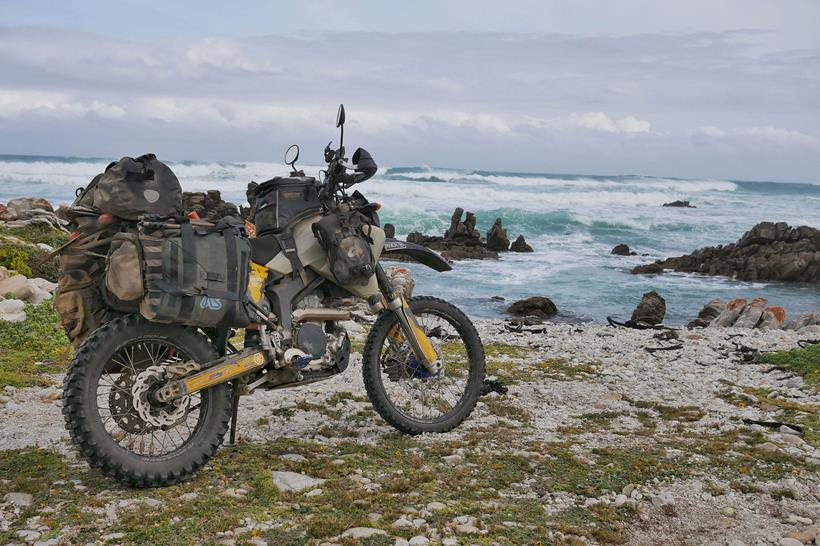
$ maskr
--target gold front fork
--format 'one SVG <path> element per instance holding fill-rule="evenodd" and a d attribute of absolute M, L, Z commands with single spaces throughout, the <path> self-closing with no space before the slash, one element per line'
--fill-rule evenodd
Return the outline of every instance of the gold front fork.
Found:
<path fill-rule="evenodd" d="M 403 333 L 414 353 L 418 362 L 432 374 L 438 373 L 441 364 L 439 360 L 438 355 L 429 338 L 419 325 L 405 298 L 401 296 L 388 302 L 390 309 L 395 312 L 400 323 L 389 331 L 388 336 L 398 342 L 401 338 L 401 333 Z M 400 327 L 402 332 L 397 331 Z"/>

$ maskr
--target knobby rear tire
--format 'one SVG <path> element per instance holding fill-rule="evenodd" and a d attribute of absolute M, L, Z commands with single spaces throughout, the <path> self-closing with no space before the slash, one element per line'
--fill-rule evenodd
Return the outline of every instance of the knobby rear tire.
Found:
<path fill-rule="evenodd" d="M 469 361 L 469 377 L 465 391 L 455 412 L 446 418 L 431 422 L 417 421 L 399 412 L 393 405 L 385 389 L 381 372 L 381 349 L 390 329 L 396 325 L 398 320 L 394 312 L 386 311 L 381 314 L 374 324 L 366 340 L 363 358 L 363 375 L 364 383 L 369 399 L 380 416 L 402 433 L 410 435 L 417 435 L 425 433 L 442 433 L 450 431 L 462 423 L 470 415 L 478 401 L 485 374 L 485 357 L 483 345 L 473 323 L 459 308 L 442 299 L 426 296 L 420 296 L 409 300 L 410 307 L 414 314 L 418 315 L 428 310 L 446 315 L 455 322 L 466 348 Z"/>
<path fill-rule="evenodd" d="M 97 408 L 97 384 L 105 367 L 122 346 L 139 338 L 165 340 L 182 349 L 197 362 L 204 363 L 217 359 L 217 353 L 207 339 L 192 328 L 148 322 L 138 315 L 124 315 L 102 326 L 86 339 L 75 354 L 64 380 L 63 413 L 68 431 L 80 453 L 92 467 L 98 468 L 105 474 L 130 487 L 158 487 L 177 483 L 191 476 L 213 456 L 222 442 L 228 427 L 231 411 L 230 389 L 226 383 L 212 387 L 207 392 L 208 402 L 201 423 L 187 442 L 176 451 L 160 457 L 141 456 L 119 445 L 105 429 Z"/>

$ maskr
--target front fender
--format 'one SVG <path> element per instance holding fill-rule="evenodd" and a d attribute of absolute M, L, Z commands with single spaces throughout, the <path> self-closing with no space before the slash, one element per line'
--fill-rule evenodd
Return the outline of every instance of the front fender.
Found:
<path fill-rule="evenodd" d="M 449 271 L 453 269 L 448 262 L 437 253 L 430 249 L 421 245 L 395 239 L 387 238 L 384 244 L 383 255 L 404 255 L 409 257 L 415 261 L 439 272 Z"/>

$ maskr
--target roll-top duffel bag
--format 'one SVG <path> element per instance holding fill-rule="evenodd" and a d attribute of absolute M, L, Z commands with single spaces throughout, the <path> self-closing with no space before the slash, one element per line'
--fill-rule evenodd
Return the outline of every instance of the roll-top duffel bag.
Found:
<path fill-rule="evenodd" d="M 171 217 L 180 213 L 182 205 L 180 183 L 171 169 L 152 154 L 146 154 L 136 158 L 125 157 L 108 165 L 104 173 L 95 177 L 85 190 L 77 196 L 74 207 L 91 208 L 100 212 L 110 213 L 119 218 L 135 221 L 144 216 L 160 216 Z"/>
<path fill-rule="evenodd" d="M 299 221 L 321 212 L 322 206 L 319 197 L 315 177 L 276 177 L 261 184 L 255 188 L 253 197 L 254 207 L 254 223 L 258 235 L 281 232 L 291 227 Z"/>
<path fill-rule="evenodd" d="M 199 327 L 244 327 L 252 322 L 246 307 L 248 282 L 250 274 L 250 244 L 242 226 L 223 223 L 181 222 L 159 222 L 145 221 L 141 223 L 138 248 L 140 252 L 143 271 L 144 293 L 139 309 L 146 319 L 156 322 L 183 324 Z M 138 287 L 136 283 L 122 283 L 124 290 L 122 295 L 133 294 Z"/>

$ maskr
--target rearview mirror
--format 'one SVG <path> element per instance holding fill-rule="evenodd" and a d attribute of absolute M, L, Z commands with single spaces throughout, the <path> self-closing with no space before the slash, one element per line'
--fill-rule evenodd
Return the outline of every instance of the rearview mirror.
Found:
<path fill-rule="evenodd" d="M 341 127 L 345 122 L 345 112 L 344 105 L 340 104 L 337 114 L 336 125 L 337 128 Z"/>
<path fill-rule="evenodd" d="M 289 147 L 286 151 L 285 156 L 285 163 L 291 166 L 295 171 L 295 163 L 299 157 L 300 149 L 298 145 L 294 144 Z"/>

